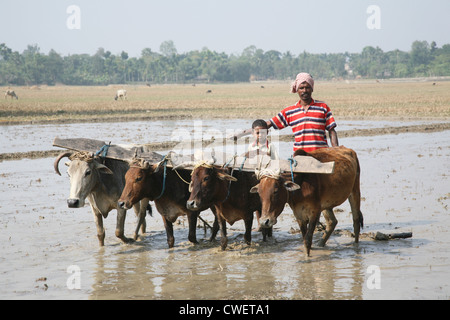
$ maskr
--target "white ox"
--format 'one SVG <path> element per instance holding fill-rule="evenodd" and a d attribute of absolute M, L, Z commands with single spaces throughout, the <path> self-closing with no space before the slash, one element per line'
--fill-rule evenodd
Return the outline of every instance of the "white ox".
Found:
<path fill-rule="evenodd" d="M 18 100 L 18 96 L 16 94 L 13 90 L 7 90 L 5 93 L 5 100 L 8 96 L 12 98 L 10 99 L 16 98 L 16 100 Z"/>
<path fill-rule="evenodd" d="M 124 236 L 124 226 L 126 214 L 126 210 L 117 206 L 118 200 L 125 185 L 125 174 L 129 168 L 128 163 L 122 161 L 105 158 L 103 165 L 101 158 L 90 153 L 84 152 L 64 152 L 57 157 L 54 163 L 54 168 L 57 174 L 61 175 L 58 166 L 61 159 L 65 157 L 69 158 L 70 162 L 66 162 L 70 179 L 70 195 L 67 201 L 68 207 L 73 208 L 79 208 L 85 206 L 85 199 L 88 199 L 93 213 L 97 228 L 97 234 L 100 246 L 104 246 L 105 231 L 103 227 L 103 218 L 106 218 L 111 210 L 117 209 L 117 221 L 115 235 L 127 244 L 133 240 Z M 145 231 L 145 216 L 149 200 L 143 199 L 133 206 L 135 212 L 138 217 L 138 222 L 133 239 L 137 239 L 140 227 L 143 234 Z"/>
<path fill-rule="evenodd" d="M 114 99 L 117 101 L 120 97 L 121 100 L 127 100 L 127 91 L 123 89 L 120 89 L 119 91 L 118 89 L 116 95 Z"/>

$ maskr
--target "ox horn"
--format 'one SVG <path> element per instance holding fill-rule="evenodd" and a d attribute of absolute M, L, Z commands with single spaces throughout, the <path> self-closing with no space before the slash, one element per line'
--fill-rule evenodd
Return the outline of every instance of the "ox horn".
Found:
<path fill-rule="evenodd" d="M 61 174 L 58 167 L 59 165 L 60 160 L 65 157 L 69 157 L 74 153 L 69 151 L 68 152 L 64 152 L 59 155 L 54 162 L 54 169 L 57 174 L 61 176 Z"/>
<path fill-rule="evenodd" d="M 215 164 L 216 160 L 214 156 L 212 156 L 211 159 L 207 160 L 207 162 L 205 162 L 209 165 L 211 165 Z"/>

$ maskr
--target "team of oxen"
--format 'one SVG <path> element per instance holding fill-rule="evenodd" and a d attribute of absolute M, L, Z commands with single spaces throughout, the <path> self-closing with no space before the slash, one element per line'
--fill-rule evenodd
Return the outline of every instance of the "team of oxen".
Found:
<path fill-rule="evenodd" d="M 322 211 L 326 221 L 326 228 L 318 245 L 324 246 L 335 228 L 337 221 L 332 209 L 340 205 L 348 198 L 352 211 L 355 242 L 359 241 L 360 229 L 363 225 L 363 217 L 360 208 L 360 168 L 356 152 L 343 146 L 332 148 L 322 148 L 309 153 L 300 150 L 293 155 L 311 156 L 322 162 L 335 161 L 333 174 L 300 173 L 260 170 L 253 172 L 237 170 L 215 163 L 214 159 L 183 163 L 176 166 L 167 166 L 170 159 L 166 158 L 158 163 L 151 163 L 142 159 L 134 159 L 128 162 L 100 157 L 88 152 L 62 152 L 54 162 L 55 171 L 60 174 L 58 167 L 60 160 L 65 157 L 70 158 L 67 163 L 70 180 L 70 195 L 67 201 L 68 207 L 77 208 L 84 206 L 87 197 L 96 221 L 99 244 L 103 247 L 105 235 L 102 218 L 106 218 L 110 210 L 117 209 L 116 236 L 126 243 L 132 241 L 124 235 L 125 212 L 133 207 L 138 218 L 134 239 L 146 231 L 145 218 L 150 206 L 148 201 L 153 201 L 164 222 L 169 248 L 174 246 L 173 224 L 179 216 L 187 216 L 189 227 L 189 242 L 197 243 L 196 234 L 197 220 L 201 211 L 211 209 L 215 217 L 210 239 L 214 240 L 219 229 L 221 233 L 220 245 L 223 250 L 227 247 L 227 232 L 226 223 L 233 225 L 236 221 L 243 220 L 245 224 L 244 240 L 249 245 L 251 241 L 252 223 L 256 214 L 264 240 L 272 235 L 272 229 L 286 204 L 290 206 L 301 230 L 306 255 L 310 255 L 313 234 Z"/>

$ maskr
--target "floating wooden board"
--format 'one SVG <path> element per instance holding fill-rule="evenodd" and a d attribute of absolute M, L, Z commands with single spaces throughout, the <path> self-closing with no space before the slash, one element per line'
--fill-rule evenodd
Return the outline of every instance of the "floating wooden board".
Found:
<path fill-rule="evenodd" d="M 238 169 L 242 169 L 244 171 L 253 171 L 256 169 L 269 169 L 274 171 L 279 169 L 283 172 L 291 172 L 291 166 L 290 161 L 284 159 L 276 160 L 271 160 L 269 156 L 262 156 L 248 159 L 241 156 L 235 157 L 229 154 L 204 152 L 201 157 L 193 155 L 182 156 L 175 153 L 170 153 L 170 158 L 173 166 L 181 165 L 183 163 L 191 163 L 190 167 L 200 160 L 206 160 L 214 158 L 216 160 L 214 164 L 217 165 L 222 165 L 227 164 L 227 167 Z M 334 161 L 332 162 L 323 163 L 310 156 L 294 156 L 295 161 L 292 165 L 292 171 L 299 173 L 307 173 L 330 174 L 334 173 Z"/>
<path fill-rule="evenodd" d="M 165 157 L 162 155 L 149 150 L 145 145 L 118 145 L 110 144 L 106 157 L 108 158 L 127 161 L 132 159 L 137 153 L 137 157 L 142 158 L 155 163 L 160 161 Z M 103 146 L 109 144 L 105 142 L 98 140 L 82 138 L 62 139 L 56 137 L 53 142 L 53 146 L 64 148 L 76 151 L 86 151 L 95 153 L 100 150 Z"/>

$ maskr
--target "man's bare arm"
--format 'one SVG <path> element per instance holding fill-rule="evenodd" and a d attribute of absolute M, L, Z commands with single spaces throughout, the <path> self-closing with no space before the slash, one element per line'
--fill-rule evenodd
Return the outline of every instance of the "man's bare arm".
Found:
<path fill-rule="evenodd" d="M 337 133 L 336 132 L 334 128 L 330 130 L 329 133 L 331 145 L 333 147 L 335 147 L 339 146 Z"/>

